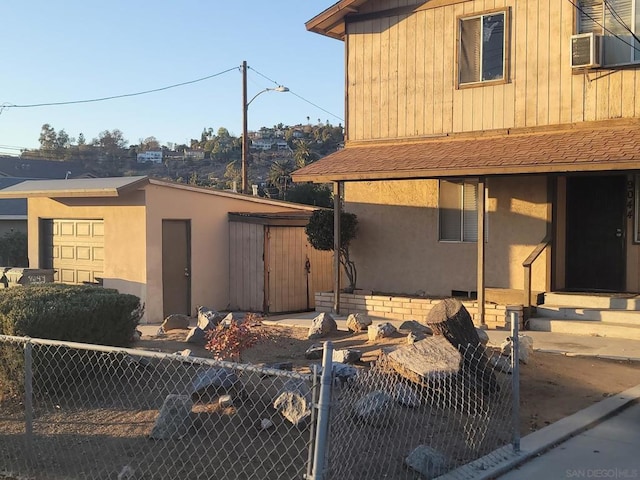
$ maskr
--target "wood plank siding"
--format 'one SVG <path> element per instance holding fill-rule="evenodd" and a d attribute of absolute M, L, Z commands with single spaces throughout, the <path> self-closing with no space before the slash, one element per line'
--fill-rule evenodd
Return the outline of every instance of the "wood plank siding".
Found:
<path fill-rule="evenodd" d="M 347 19 L 347 120 L 349 141 L 403 138 L 508 128 L 530 127 L 640 116 L 640 75 L 637 69 L 610 69 L 576 72 L 570 67 L 570 38 L 575 29 L 574 7 L 571 2 L 555 0 L 474 0 L 457 2 L 402 0 L 368 2 L 359 14 Z M 458 18 L 502 9 L 507 10 L 507 82 L 457 88 Z"/>

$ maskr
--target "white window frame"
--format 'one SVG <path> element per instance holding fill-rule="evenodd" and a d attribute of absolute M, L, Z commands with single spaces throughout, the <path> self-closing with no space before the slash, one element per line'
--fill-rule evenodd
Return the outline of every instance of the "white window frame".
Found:
<path fill-rule="evenodd" d="M 478 179 L 441 179 L 438 183 L 438 241 L 444 243 L 477 243 L 477 222 L 476 223 L 476 235 L 472 238 L 465 238 L 465 212 L 464 207 L 465 189 L 465 185 L 474 186 L 476 191 L 475 202 L 474 217 L 477 221 L 477 208 L 478 183 Z M 442 203 L 441 196 L 442 182 L 446 182 L 458 185 L 460 187 L 459 192 L 460 197 L 459 199 L 460 235 L 458 239 L 448 238 L 442 238 L 443 230 L 442 224 L 443 220 L 442 213 Z M 484 220 L 485 224 L 485 243 L 488 242 L 488 219 L 487 212 L 488 188 L 485 188 L 485 216 Z"/>
<path fill-rule="evenodd" d="M 640 52 L 636 51 L 640 45 L 613 17 L 603 0 L 578 0 L 578 6 L 591 12 L 596 21 L 592 20 L 583 14 L 581 10 L 577 10 L 575 20 L 577 33 L 595 33 L 603 36 L 602 53 L 602 65 L 608 67 L 617 66 L 632 65 L 640 63 Z M 628 27 L 633 31 L 636 36 L 640 37 L 640 0 L 606 0 L 618 14 L 621 4 L 614 5 L 618 2 L 631 2 L 630 19 L 624 19 L 629 21 Z M 607 48 L 621 49 L 621 53 L 628 48 L 629 55 L 627 61 L 611 61 L 607 59 Z M 608 31 L 624 36 L 624 40 L 630 45 L 614 40 L 614 35 Z M 589 24 L 587 28 L 583 28 L 581 20 L 582 16 Z"/>
<path fill-rule="evenodd" d="M 509 9 L 497 9 L 479 14 L 466 16 L 461 16 L 457 18 L 457 44 L 456 79 L 457 87 L 461 88 L 486 85 L 491 84 L 508 83 L 509 41 Z M 503 45 L 502 68 L 502 74 L 501 78 L 482 80 L 482 65 L 483 61 L 482 42 L 480 42 L 480 55 L 479 66 L 480 70 L 479 74 L 480 80 L 464 82 L 461 81 L 462 65 L 461 59 L 462 57 L 462 23 L 469 20 L 480 19 L 480 35 L 482 35 L 483 29 L 483 18 L 496 15 L 503 15 Z"/>

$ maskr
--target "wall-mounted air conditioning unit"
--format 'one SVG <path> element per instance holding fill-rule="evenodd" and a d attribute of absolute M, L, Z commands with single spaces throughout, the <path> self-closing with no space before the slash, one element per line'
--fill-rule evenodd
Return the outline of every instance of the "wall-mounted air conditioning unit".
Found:
<path fill-rule="evenodd" d="M 594 33 L 586 33 L 582 34 L 571 35 L 571 68 L 591 68 L 600 67 L 602 58 L 601 53 L 602 36 Z"/>

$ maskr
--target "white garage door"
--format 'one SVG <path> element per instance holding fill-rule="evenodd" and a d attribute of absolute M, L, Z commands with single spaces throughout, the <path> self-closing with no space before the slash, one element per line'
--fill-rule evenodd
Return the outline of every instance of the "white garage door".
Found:
<path fill-rule="evenodd" d="M 104 249 L 104 221 L 100 219 L 90 220 L 64 219 L 54 219 L 49 221 L 49 232 L 50 238 L 47 242 L 50 246 L 47 253 L 51 257 L 45 261 L 56 271 L 54 281 L 72 284 L 81 284 L 85 282 L 96 282 L 103 277 Z"/>

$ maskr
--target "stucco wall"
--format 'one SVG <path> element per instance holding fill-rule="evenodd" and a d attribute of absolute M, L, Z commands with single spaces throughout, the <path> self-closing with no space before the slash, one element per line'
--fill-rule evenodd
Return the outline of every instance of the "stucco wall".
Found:
<path fill-rule="evenodd" d="M 359 233 L 352 249 L 358 272 L 358 287 L 368 290 L 408 294 L 423 293 L 427 295 L 450 295 L 452 290 L 476 291 L 476 243 L 438 242 L 438 180 L 410 180 L 410 181 L 354 182 L 345 184 L 346 210 L 357 214 L 359 219 Z M 522 263 L 544 236 L 546 231 L 546 181 L 544 177 L 523 176 L 508 178 L 492 178 L 487 182 L 488 240 L 486 247 L 486 287 L 522 289 L 524 279 Z M 534 264 L 532 285 L 534 290 L 544 290 L 546 278 L 546 252 Z"/>
<path fill-rule="evenodd" d="M 39 242 L 39 220 L 56 218 L 69 219 L 103 219 L 105 227 L 104 248 L 104 286 L 117 289 L 122 293 L 129 293 L 140 297 L 143 302 L 147 303 L 145 248 L 146 239 L 145 224 L 144 192 L 138 191 L 121 198 L 69 199 L 29 198 L 28 202 L 29 256 L 30 266 L 38 269 L 41 265 Z"/>
<path fill-rule="evenodd" d="M 193 314 L 197 305 L 204 305 L 221 310 L 227 308 L 229 300 L 229 231 L 228 212 L 274 212 L 295 211 L 300 209 L 281 205 L 254 201 L 250 198 L 243 200 L 240 196 L 228 197 L 209 194 L 205 192 L 157 185 L 150 185 L 145 188 L 147 201 L 147 214 L 146 225 L 149 242 L 146 254 L 147 272 L 147 290 L 149 298 L 154 298 L 153 305 L 149 303 L 147 311 L 149 321 L 161 321 L 163 312 L 162 303 L 162 219 L 185 220 L 191 219 L 191 310 Z"/>

